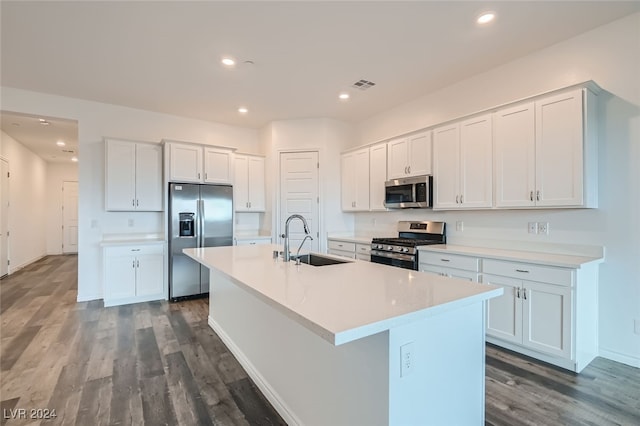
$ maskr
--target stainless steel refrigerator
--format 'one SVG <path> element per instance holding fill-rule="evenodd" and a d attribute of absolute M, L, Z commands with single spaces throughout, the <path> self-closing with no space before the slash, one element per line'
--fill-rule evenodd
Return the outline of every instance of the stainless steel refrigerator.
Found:
<path fill-rule="evenodd" d="M 184 297 L 205 294 L 209 292 L 209 270 L 183 253 L 183 249 L 187 248 L 229 246 L 233 244 L 233 205 L 232 186 L 224 185 L 208 185 L 169 183 L 169 296 L 172 301 Z"/>

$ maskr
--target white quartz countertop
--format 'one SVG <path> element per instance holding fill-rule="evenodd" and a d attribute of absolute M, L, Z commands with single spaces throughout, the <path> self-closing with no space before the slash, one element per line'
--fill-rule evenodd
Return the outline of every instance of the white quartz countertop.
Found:
<path fill-rule="evenodd" d="M 295 321 L 337 346 L 453 309 L 501 295 L 503 291 L 500 287 L 441 277 L 430 274 L 357 260 L 342 264 L 318 267 L 273 259 L 273 250 L 282 250 L 282 246 L 270 244 L 266 245 L 184 249 L 185 253 L 199 262 L 226 275 L 235 283 Z"/>
<path fill-rule="evenodd" d="M 431 245 L 419 247 L 419 251 L 455 254 L 473 256 L 502 260 L 513 261 L 545 265 L 578 269 L 584 264 L 603 261 L 603 257 L 597 257 L 579 256 L 528 251 L 511 250 L 455 245 Z"/>

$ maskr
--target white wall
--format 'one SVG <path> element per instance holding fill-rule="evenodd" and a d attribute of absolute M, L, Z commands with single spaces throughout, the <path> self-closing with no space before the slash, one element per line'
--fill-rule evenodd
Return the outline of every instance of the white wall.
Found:
<path fill-rule="evenodd" d="M 231 147 L 247 153 L 259 153 L 257 131 L 248 129 L 106 104 L 33 92 L 2 86 L 1 101 L 4 110 L 22 113 L 71 119 L 78 121 L 79 155 L 78 175 L 79 187 L 79 248 L 78 299 L 83 300 L 102 298 L 102 252 L 99 246 L 103 234 L 122 233 L 163 233 L 163 213 L 123 212 L 105 212 L 104 207 L 104 136 L 155 142 L 168 139 Z M 128 226 L 129 219 L 134 219 L 134 226 Z M 46 235 L 43 226 L 39 235 Z"/>
<path fill-rule="evenodd" d="M 462 212 L 415 212 L 364 214 L 355 214 L 355 231 L 379 234 L 392 232 L 396 221 L 404 218 L 443 219 L 449 224 L 448 233 L 450 240 L 463 243 L 481 240 L 507 240 L 517 247 L 533 248 L 543 243 L 601 246 L 606 247 L 606 261 L 600 268 L 599 319 L 599 338 L 601 355 L 640 367 L 640 335 L 634 334 L 634 320 L 640 318 L 640 77 L 640 14 L 635 14 L 420 98 L 362 122 L 358 127 L 360 144 L 371 143 L 524 97 L 592 79 L 608 92 L 600 94 L 599 208 L 595 210 L 553 210 Z M 550 223 L 550 236 L 532 236 L 527 233 L 527 221 L 546 221 Z M 464 232 L 455 232 L 456 220 L 464 220 Z"/>
<path fill-rule="evenodd" d="M 324 250 L 326 243 L 326 233 L 353 229 L 353 219 L 351 215 L 343 214 L 340 207 L 340 153 L 354 138 L 352 125 L 337 120 L 322 118 L 286 120 L 272 122 L 261 131 L 260 137 L 263 151 L 267 156 L 266 172 L 267 178 L 267 210 L 271 212 L 264 216 L 269 223 L 275 238 L 277 231 L 277 190 L 279 174 L 279 153 L 291 150 L 319 150 L 320 173 L 320 200 L 321 206 L 320 217 L 320 250 Z"/>
<path fill-rule="evenodd" d="M 46 209 L 47 213 L 46 224 L 46 254 L 51 255 L 62 254 L 62 225 L 63 217 L 62 213 L 63 197 L 63 193 L 62 189 L 64 181 L 78 181 L 78 168 L 77 163 L 47 163 L 46 184 Z"/>
<path fill-rule="evenodd" d="M 46 162 L 23 145 L 5 133 L 1 131 L 0 146 L 0 156 L 8 161 L 10 173 L 9 186 L 9 209 L 8 228 L 10 233 L 9 242 L 9 274 L 45 256 L 46 252 L 46 195 Z"/>

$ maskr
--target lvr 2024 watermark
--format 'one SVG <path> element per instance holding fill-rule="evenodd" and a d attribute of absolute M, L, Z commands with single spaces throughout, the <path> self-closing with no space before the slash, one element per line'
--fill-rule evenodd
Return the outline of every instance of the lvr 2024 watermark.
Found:
<path fill-rule="evenodd" d="M 16 408 L 12 409 L 3 409 L 3 419 L 53 419 L 57 417 L 56 410 L 54 409 L 33 409 Z"/>

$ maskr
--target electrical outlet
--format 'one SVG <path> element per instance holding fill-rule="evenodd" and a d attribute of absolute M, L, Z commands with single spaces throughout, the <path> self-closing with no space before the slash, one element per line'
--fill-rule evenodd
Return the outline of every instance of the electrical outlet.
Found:
<path fill-rule="evenodd" d="M 538 234 L 538 223 L 536 222 L 528 222 L 528 233 L 533 234 Z"/>
<path fill-rule="evenodd" d="M 462 232 L 464 229 L 463 221 L 456 221 L 456 231 Z"/>
<path fill-rule="evenodd" d="M 635 319 L 634 322 L 634 333 L 638 335 L 640 335 L 640 319 Z"/>
<path fill-rule="evenodd" d="M 537 225 L 538 229 L 538 233 L 541 234 L 548 235 L 549 233 L 549 223 L 547 222 L 539 222 Z"/>
<path fill-rule="evenodd" d="M 400 352 L 401 364 L 400 377 L 404 377 L 408 375 L 413 371 L 414 365 L 414 342 L 410 342 L 400 347 Z"/>

